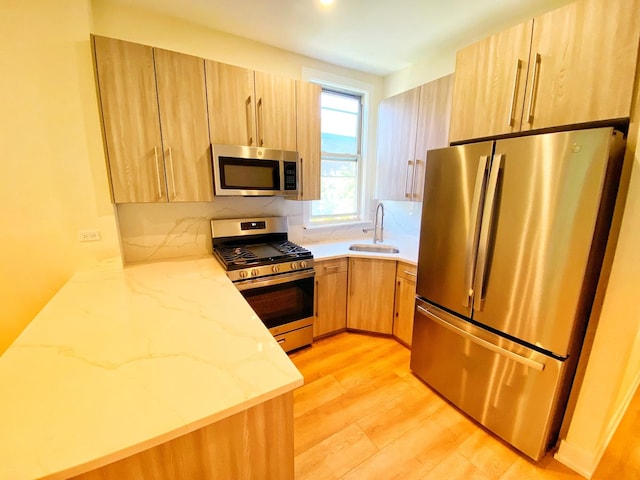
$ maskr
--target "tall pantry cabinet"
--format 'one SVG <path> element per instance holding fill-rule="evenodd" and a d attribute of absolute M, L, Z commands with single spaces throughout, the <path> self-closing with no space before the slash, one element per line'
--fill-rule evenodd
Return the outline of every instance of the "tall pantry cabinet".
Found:
<path fill-rule="evenodd" d="M 115 202 L 211 201 L 213 196 L 210 178 L 210 154 L 203 59 L 115 39 L 93 36 L 94 50 L 107 153 Z"/>

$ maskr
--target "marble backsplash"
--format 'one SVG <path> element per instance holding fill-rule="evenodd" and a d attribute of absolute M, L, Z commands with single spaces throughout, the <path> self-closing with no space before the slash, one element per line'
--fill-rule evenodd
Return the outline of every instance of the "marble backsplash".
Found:
<path fill-rule="evenodd" d="M 212 253 L 210 218 L 239 218 L 259 216 L 287 216 L 289 221 L 289 237 L 293 242 L 306 244 L 347 239 L 366 239 L 372 236 L 372 232 L 366 234 L 362 232 L 363 227 L 370 226 L 365 224 L 347 225 L 337 227 L 305 228 L 303 224 L 303 214 L 304 202 L 291 201 L 278 197 L 259 197 L 254 198 L 230 197 L 217 199 L 213 202 L 192 203 L 136 204 L 117 204 L 118 222 L 124 263 L 128 264 L 163 259 L 185 257 Z M 419 237 L 421 203 L 385 201 L 385 236 L 391 239 L 395 235 Z"/>

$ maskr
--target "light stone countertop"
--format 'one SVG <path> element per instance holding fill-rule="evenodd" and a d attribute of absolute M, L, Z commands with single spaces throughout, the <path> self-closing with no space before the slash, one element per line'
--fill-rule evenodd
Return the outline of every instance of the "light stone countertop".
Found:
<path fill-rule="evenodd" d="M 76 274 L 53 298 L 0 358 L 0 479 L 64 478 L 87 471 L 170 440 L 292 390 L 303 383 L 303 377 L 227 277 L 215 258 L 209 257 L 159 262 L 126 267 L 105 267 Z"/>
<path fill-rule="evenodd" d="M 399 253 L 394 254 L 356 251 L 349 250 L 349 246 L 353 244 L 373 244 L 371 238 L 364 239 L 360 238 L 351 240 L 344 240 L 308 243 L 302 245 L 312 252 L 315 260 L 319 261 L 333 259 L 343 257 L 353 257 L 397 260 L 416 265 L 418 256 L 419 239 L 413 236 L 398 235 L 386 238 L 381 245 L 395 246 L 399 249 Z"/>

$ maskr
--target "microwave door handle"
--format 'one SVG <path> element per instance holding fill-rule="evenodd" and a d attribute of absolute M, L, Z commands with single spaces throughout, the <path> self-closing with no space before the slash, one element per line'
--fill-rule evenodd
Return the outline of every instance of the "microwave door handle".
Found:
<path fill-rule="evenodd" d="M 487 173 L 488 155 L 481 155 L 477 173 L 471 207 L 472 223 L 470 227 L 467 239 L 465 253 L 465 290 L 462 304 L 466 307 L 472 307 L 474 292 L 473 285 L 475 272 L 474 268 L 478 250 L 478 239 L 480 234 L 480 230 L 482 215 L 482 203 L 486 177 Z"/>
<path fill-rule="evenodd" d="M 498 154 L 493 157 L 485 201 L 479 245 L 475 279 L 475 291 L 473 308 L 477 311 L 482 311 L 484 303 L 485 286 L 489 247 L 493 225 L 497 185 L 504 155 Z"/>
<path fill-rule="evenodd" d="M 299 196 L 301 199 L 304 195 L 304 176 L 303 161 L 303 157 L 300 157 L 299 162 L 299 169 L 297 173 L 296 171 L 296 180 L 300 179 L 299 180 L 300 189 L 299 190 Z"/>

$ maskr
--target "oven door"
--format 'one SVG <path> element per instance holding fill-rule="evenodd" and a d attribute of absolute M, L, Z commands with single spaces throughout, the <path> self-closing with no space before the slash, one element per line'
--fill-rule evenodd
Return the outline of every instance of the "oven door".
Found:
<path fill-rule="evenodd" d="M 236 282 L 236 286 L 258 316 L 286 351 L 310 344 L 313 336 L 312 332 L 314 315 L 314 269 L 304 271 L 275 275 L 269 277 Z"/>

